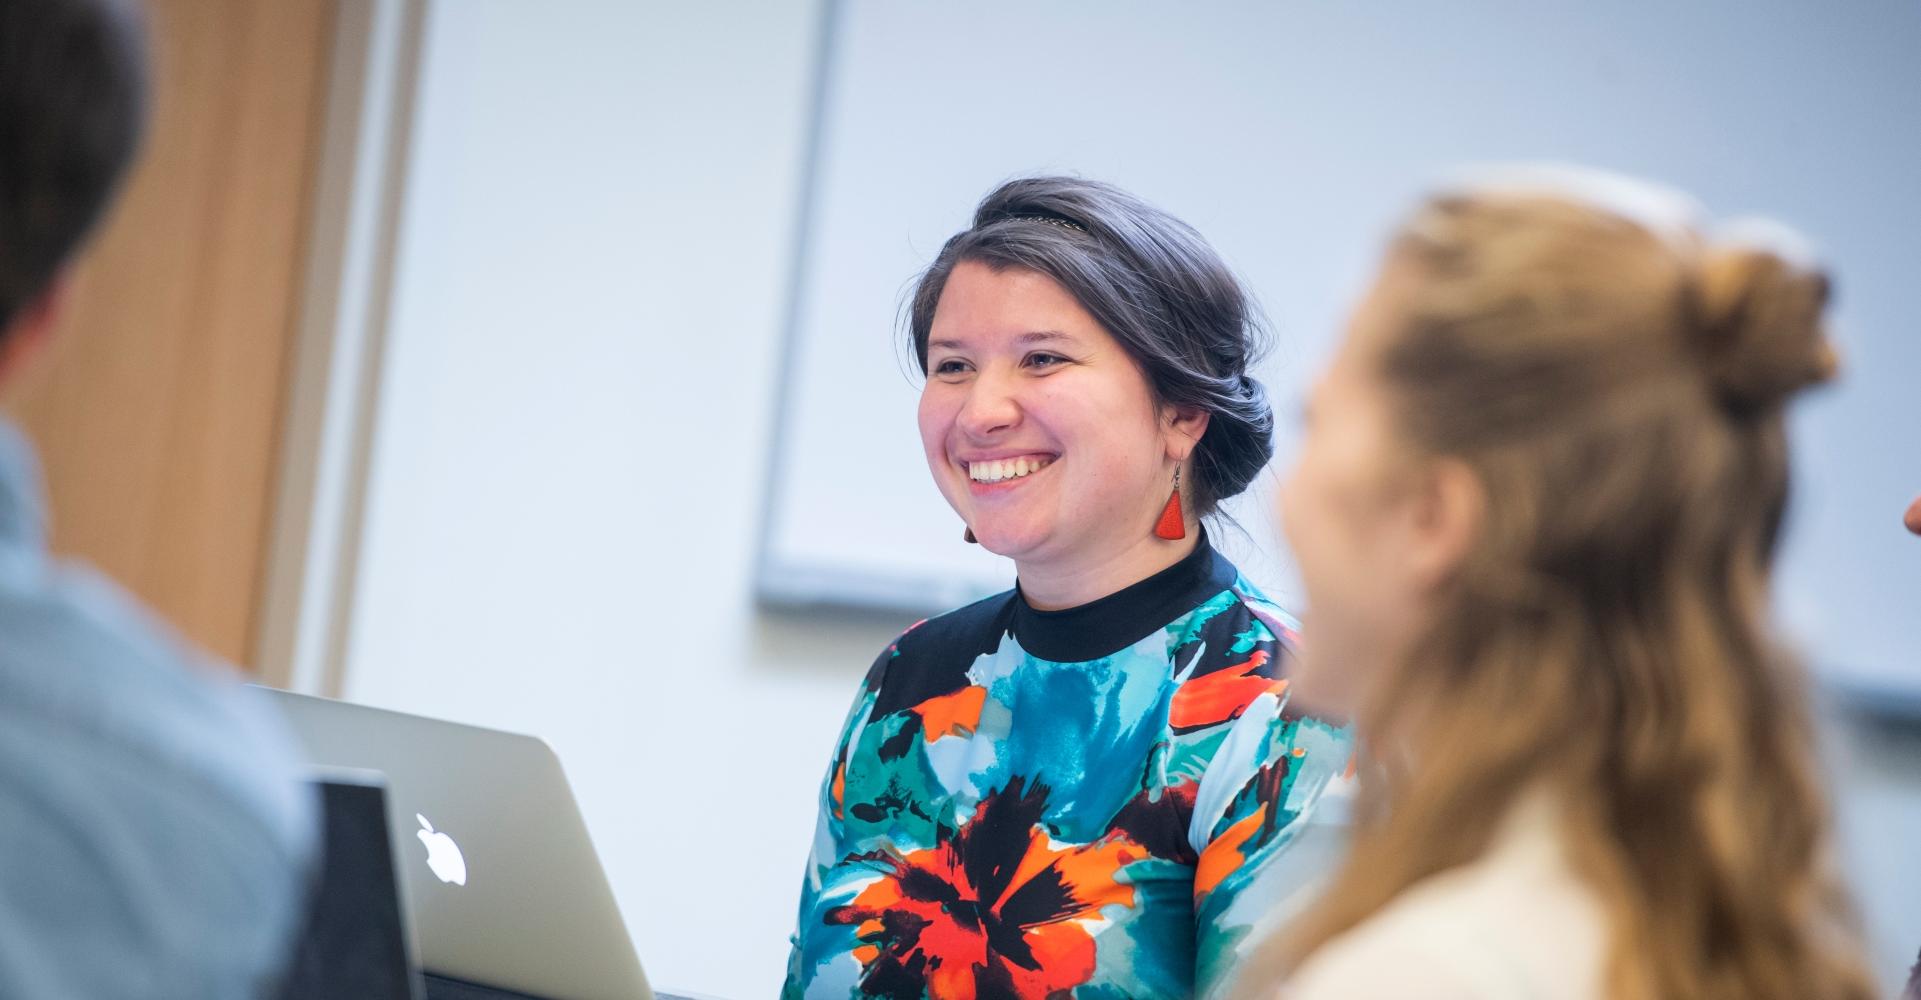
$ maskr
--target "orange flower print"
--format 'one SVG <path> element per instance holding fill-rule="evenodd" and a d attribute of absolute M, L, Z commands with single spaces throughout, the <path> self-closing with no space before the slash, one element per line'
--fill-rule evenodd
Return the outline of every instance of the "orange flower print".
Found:
<path fill-rule="evenodd" d="M 1114 878 L 1122 866 L 1147 856 L 1144 849 L 1118 834 L 1086 846 L 1056 845 L 1042 825 L 1049 788 L 1017 778 L 981 802 L 971 820 L 956 831 L 943 831 L 935 846 L 900 856 L 881 852 L 860 858 L 886 873 L 849 903 L 826 913 L 827 923 L 856 925 L 860 945 L 854 952 L 863 964 L 862 993 L 873 996 L 943 1000 L 1057 997 L 1090 979 L 1095 970 L 1095 946 L 1086 923 L 1100 919 L 1103 906 L 1133 906 L 1133 889 Z"/>
<path fill-rule="evenodd" d="M 1256 650 L 1243 662 L 1190 680 L 1179 688 L 1171 701 L 1169 724 L 1177 732 L 1187 732 L 1225 723 L 1239 717 L 1259 695 L 1272 691 L 1277 695 L 1286 690 L 1288 683 L 1285 679 L 1266 676 L 1263 671 L 1270 659 L 1269 651 Z"/>

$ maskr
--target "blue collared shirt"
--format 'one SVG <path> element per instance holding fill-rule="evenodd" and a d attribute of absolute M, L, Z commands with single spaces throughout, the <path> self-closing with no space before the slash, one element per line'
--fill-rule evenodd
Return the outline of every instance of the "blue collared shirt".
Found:
<path fill-rule="evenodd" d="M 300 776 L 290 744 L 266 706 L 110 582 L 93 572 L 48 558 L 38 475 L 31 449 L 16 430 L 0 422 L 0 998 L 248 998 L 271 995 L 299 929 L 316 833 L 316 807 Z"/>

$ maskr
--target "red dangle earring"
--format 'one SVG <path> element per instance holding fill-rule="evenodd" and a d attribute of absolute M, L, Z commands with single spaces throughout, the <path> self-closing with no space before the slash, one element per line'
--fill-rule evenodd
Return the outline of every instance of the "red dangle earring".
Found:
<path fill-rule="evenodd" d="M 1186 537 L 1185 526 L 1181 503 L 1180 483 L 1181 473 L 1177 465 L 1172 493 L 1158 520 L 1153 534 L 1157 537 L 1166 540 L 1180 540 Z"/>

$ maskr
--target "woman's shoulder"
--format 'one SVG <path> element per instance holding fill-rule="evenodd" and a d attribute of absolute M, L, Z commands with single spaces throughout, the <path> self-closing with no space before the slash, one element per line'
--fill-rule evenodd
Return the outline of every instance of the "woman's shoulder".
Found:
<path fill-rule="evenodd" d="M 1264 589 L 1236 571 L 1234 581 L 1227 591 L 1237 613 L 1250 622 L 1258 623 L 1263 634 L 1272 637 L 1275 642 L 1290 648 L 1297 646 L 1300 638 L 1300 626 L 1298 620 L 1279 602 L 1269 597 Z"/>
<path fill-rule="evenodd" d="M 1481 1000 L 1598 1000 L 1601 996 L 1607 935 L 1604 914 L 1594 894 L 1564 863 L 1559 835 L 1538 815 L 1523 815 L 1509 824 L 1484 857 L 1416 883 L 1377 913 L 1314 953 L 1290 982 L 1286 1000 L 1407 996 L 1406 987 L 1419 983 L 1419 996 Z"/>
<path fill-rule="evenodd" d="M 1213 725 L 1239 718 L 1263 693 L 1283 701 L 1299 640 L 1298 626 L 1292 616 L 1243 578 L 1235 575 L 1233 582 L 1193 610 L 1170 639 L 1176 688 L 1171 724 L 1176 731 Z"/>
<path fill-rule="evenodd" d="M 991 654 L 999 647 L 1015 592 L 1009 590 L 910 625 L 883 648 L 867 672 L 866 689 L 876 694 L 875 717 L 967 687 L 967 672 L 979 655 Z"/>
<path fill-rule="evenodd" d="M 995 650 L 1005 629 L 1016 591 L 1007 590 L 915 623 L 902 632 L 889 647 L 889 652 L 921 658 L 955 652 L 968 657 Z"/>
<path fill-rule="evenodd" d="M 1226 638 L 1243 647 L 1253 644 L 1292 647 L 1298 645 L 1300 628 L 1297 619 L 1259 585 L 1245 575 L 1221 553 L 1215 552 L 1205 585 L 1196 592 L 1206 595 L 1173 625 L 1182 643 Z"/>

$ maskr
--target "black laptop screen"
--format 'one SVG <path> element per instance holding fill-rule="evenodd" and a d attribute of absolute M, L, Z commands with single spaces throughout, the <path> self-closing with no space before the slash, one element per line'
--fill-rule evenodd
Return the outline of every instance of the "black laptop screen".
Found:
<path fill-rule="evenodd" d="M 320 868 L 308 916 L 283 993 L 284 1000 L 336 1000 L 349 997 L 370 1000 L 412 1000 L 419 996 L 417 978 L 411 964 L 388 828 L 384 788 L 377 784 L 323 780 L 315 782 L 323 805 L 323 846 Z"/>

